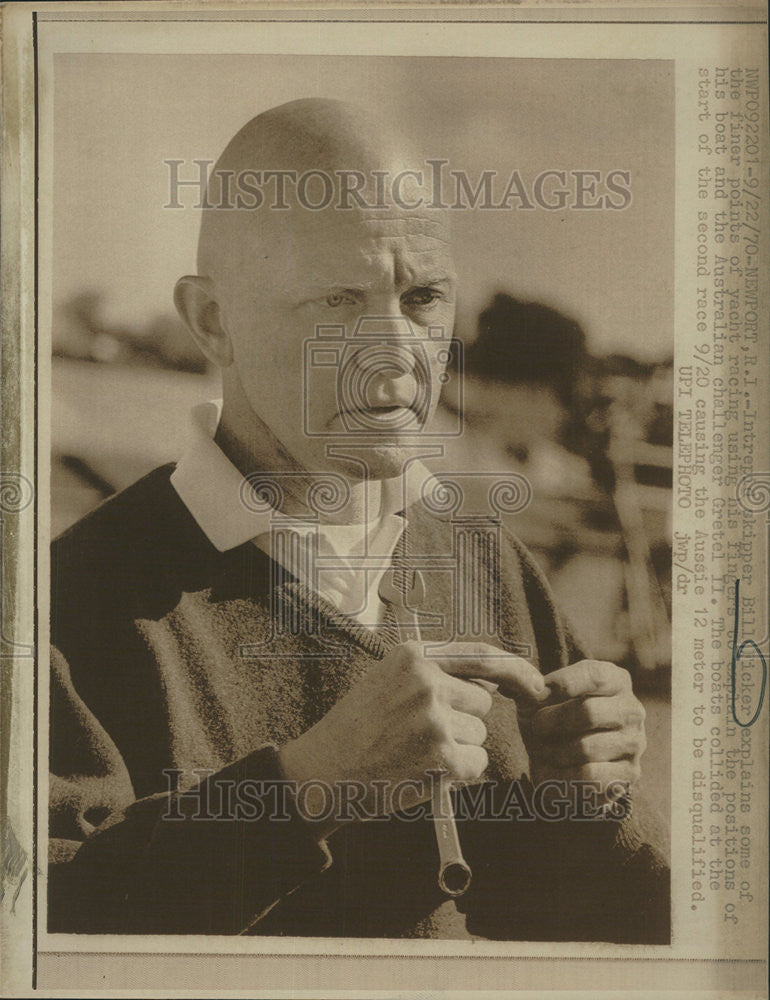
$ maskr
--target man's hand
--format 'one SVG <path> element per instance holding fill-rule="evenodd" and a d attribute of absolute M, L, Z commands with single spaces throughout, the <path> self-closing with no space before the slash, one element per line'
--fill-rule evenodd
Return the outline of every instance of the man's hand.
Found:
<path fill-rule="evenodd" d="M 367 674 L 310 730 L 281 749 L 279 759 L 285 777 L 300 787 L 312 779 L 307 795 L 298 796 L 299 809 L 309 820 L 319 815 L 329 803 L 329 793 L 316 784 L 320 782 L 337 793 L 342 783 L 356 782 L 363 787 L 361 806 L 370 814 L 408 808 L 430 797 L 429 771 L 445 770 L 449 779 L 473 782 L 486 770 L 488 759 L 483 746 L 487 733 L 483 720 L 492 706 L 492 696 L 483 684 L 497 685 L 502 694 L 531 703 L 545 691 L 543 676 L 528 661 L 482 643 L 454 643 L 442 648 L 440 657 L 425 658 L 422 643 L 410 642 L 394 648 L 381 662 L 373 664 Z M 338 823 L 327 815 L 315 827 L 319 836 L 326 836 Z"/>
<path fill-rule="evenodd" d="M 598 782 L 604 791 L 614 783 L 634 784 L 640 776 L 640 759 L 646 747 L 644 728 L 645 709 L 633 693 L 630 675 L 627 671 L 609 662 L 584 660 L 553 672 L 546 677 L 547 692 L 537 701 L 519 704 L 520 726 L 530 757 L 533 784 L 550 779 L 580 780 Z"/>

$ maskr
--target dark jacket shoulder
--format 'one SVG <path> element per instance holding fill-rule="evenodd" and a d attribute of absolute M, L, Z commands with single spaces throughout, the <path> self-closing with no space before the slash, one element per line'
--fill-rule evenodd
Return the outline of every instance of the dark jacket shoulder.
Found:
<path fill-rule="evenodd" d="M 51 561 L 52 617 L 55 623 L 57 612 L 75 602 L 82 607 L 89 604 L 95 613 L 108 601 L 113 608 L 121 603 L 151 605 L 160 594 L 198 589 L 210 583 L 212 570 L 221 562 L 222 556 L 208 540 L 169 482 L 175 465 L 169 464 L 156 469 L 124 490 L 105 501 L 58 537 L 52 544 Z"/>

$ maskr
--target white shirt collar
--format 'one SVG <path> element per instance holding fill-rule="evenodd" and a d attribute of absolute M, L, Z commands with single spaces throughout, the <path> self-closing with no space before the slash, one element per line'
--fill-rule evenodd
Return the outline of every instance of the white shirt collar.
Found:
<path fill-rule="evenodd" d="M 257 510 L 243 501 L 250 489 L 243 476 L 214 441 L 221 410 L 221 399 L 194 406 L 191 415 L 191 429 L 187 446 L 170 480 L 178 495 L 214 547 L 222 553 L 270 531 L 278 512 L 271 509 Z M 374 521 L 402 511 L 432 487 L 433 476 L 421 462 L 412 460 L 408 465 L 404 475 L 381 481 L 380 506 Z M 300 518 L 290 518 L 280 515 L 282 522 L 303 533 L 318 528 L 314 522 Z"/>

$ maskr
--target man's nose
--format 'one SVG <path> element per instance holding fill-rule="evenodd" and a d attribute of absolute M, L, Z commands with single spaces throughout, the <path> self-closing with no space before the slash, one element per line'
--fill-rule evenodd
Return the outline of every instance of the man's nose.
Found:
<path fill-rule="evenodd" d="M 407 344 L 418 340 L 417 330 L 406 316 L 390 312 L 377 312 L 370 309 L 358 317 L 352 330 L 348 329 L 354 342 L 363 344 L 380 341 L 399 344 L 403 343 Z"/>
<path fill-rule="evenodd" d="M 422 367 L 417 347 L 392 340 L 357 344 L 353 349 L 352 364 L 366 379 L 372 386 L 384 383 L 395 383 L 407 379 L 414 381 L 418 378 Z"/>
<path fill-rule="evenodd" d="M 367 314 L 359 317 L 352 334 L 350 345 L 358 365 L 369 368 L 376 365 L 384 377 L 396 378 L 417 368 L 421 341 L 407 317 L 379 314 Z"/>
<path fill-rule="evenodd" d="M 408 329 L 399 330 L 397 324 L 388 324 L 384 327 L 380 321 L 377 328 L 371 327 L 355 340 L 350 365 L 347 369 L 345 381 L 350 383 L 350 393 L 359 396 L 366 407 L 381 407 L 396 406 L 413 407 L 424 392 L 425 378 L 419 352 L 421 346 L 417 337 Z"/>
<path fill-rule="evenodd" d="M 369 406 L 413 406 L 416 400 L 419 384 L 413 370 L 398 373 L 394 371 L 379 370 L 368 380 L 366 398 Z"/>

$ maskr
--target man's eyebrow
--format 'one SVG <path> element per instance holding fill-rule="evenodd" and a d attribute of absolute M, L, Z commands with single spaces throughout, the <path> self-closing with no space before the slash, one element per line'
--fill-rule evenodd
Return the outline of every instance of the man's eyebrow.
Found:
<path fill-rule="evenodd" d="M 454 279 L 454 275 L 450 274 L 445 274 L 440 276 L 424 278 L 420 276 L 416 276 L 406 283 L 410 287 L 417 287 L 447 284 L 451 283 Z"/>
<path fill-rule="evenodd" d="M 307 282 L 306 288 L 312 291 L 324 292 L 336 290 L 366 291 L 377 287 L 377 281 L 359 281 L 353 282 L 341 280 L 331 280 L 318 279 Z M 400 283 L 404 289 L 449 284 L 454 280 L 454 276 L 450 274 L 445 274 L 438 276 L 413 276 Z"/>
<path fill-rule="evenodd" d="M 306 288 L 320 292 L 332 290 L 341 290 L 364 291 L 374 286 L 374 282 L 350 281 L 319 278 L 314 278 L 303 283 Z"/>
<path fill-rule="evenodd" d="M 346 291 L 361 293 L 376 289 L 380 283 L 375 277 L 369 281 L 349 281 L 320 277 L 314 277 L 302 281 L 303 301 L 309 301 L 315 296 Z M 412 274 L 403 275 L 397 285 L 400 295 L 412 289 L 433 286 L 450 286 L 456 279 L 454 272 L 446 272 L 438 274 L 434 273 L 425 276 Z"/>

